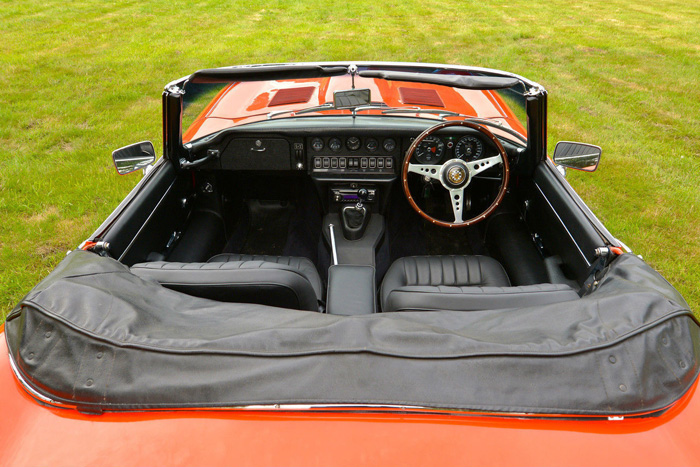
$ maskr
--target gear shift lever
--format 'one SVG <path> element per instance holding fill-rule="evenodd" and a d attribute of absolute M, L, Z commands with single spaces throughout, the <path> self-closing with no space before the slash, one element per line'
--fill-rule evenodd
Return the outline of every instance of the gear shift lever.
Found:
<path fill-rule="evenodd" d="M 367 201 L 369 194 L 368 190 L 365 188 L 360 188 L 357 193 L 358 199 L 358 203 L 356 204 L 356 208 L 358 209 L 362 209 L 363 207 L 363 203 Z"/>
<path fill-rule="evenodd" d="M 362 237 L 367 226 L 370 214 L 364 204 L 367 199 L 369 194 L 367 189 L 363 188 L 358 190 L 358 203 L 354 206 L 350 205 L 346 206 L 342 209 L 341 216 L 343 232 L 344 237 L 348 240 L 356 240 Z"/>

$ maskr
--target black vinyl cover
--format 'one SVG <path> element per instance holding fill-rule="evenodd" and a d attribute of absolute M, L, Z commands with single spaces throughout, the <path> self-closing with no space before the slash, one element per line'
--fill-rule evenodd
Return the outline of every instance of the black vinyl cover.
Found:
<path fill-rule="evenodd" d="M 479 411 L 546 414 L 634 414 L 662 409 L 680 398 L 691 386 L 698 374 L 699 328 L 682 297 L 657 273 L 632 254 L 615 259 L 594 293 L 574 302 L 526 308 L 461 312 L 451 311 L 398 313 L 339 316 L 247 304 L 220 303 L 181 294 L 135 276 L 122 263 L 79 250 L 71 254 L 23 299 L 6 321 L 6 337 L 11 356 L 24 381 L 43 396 L 94 411 L 173 407 L 237 406 L 257 404 L 390 404 Z"/>

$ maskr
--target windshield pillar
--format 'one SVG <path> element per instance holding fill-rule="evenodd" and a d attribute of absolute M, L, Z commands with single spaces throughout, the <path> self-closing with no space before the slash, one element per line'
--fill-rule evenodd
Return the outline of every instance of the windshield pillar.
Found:
<path fill-rule="evenodd" d="M 526 103 L 527 125 L 528 141 L 527 146 L 528 160 L 530 165 L 529 169 L 533 170 L 538 163 L 546 159 L 547 155 L 547 132 L 546 128 L 547 120 L 547 92 L 542 88 L 538 88 L 535 92 L 531 92 L 526 95 Z"/>
<path fill-rule="evenodd" d="M 177 166 L 179 160 L 186 152 L 182 144 L 182 136 L 181 123 L 183 104 L 183 98 L 184 92 L 179 88 L 175 86 L 170 86 L 164 90 L 162 99 L 163 109 L 163 157 L 173 162 Z"/>

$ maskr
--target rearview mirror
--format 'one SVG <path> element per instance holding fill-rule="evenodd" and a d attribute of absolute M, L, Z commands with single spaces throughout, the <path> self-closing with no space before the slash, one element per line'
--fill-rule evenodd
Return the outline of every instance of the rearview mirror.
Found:
<path fill-rule="evenodd" d="M 151 164 L 156 160 L 155 150 L 153 144 L 149 141 L 145 141 L 120 148 L 112 152 L 113 161 L 117 171 L 121 176 L 145 168 Z"/>
<path fill-rule="evenodd" d="M 371 93 L 370 89 L 352 89 L 350 90 L 340 90 L 334 92 L 334 107 L 337 109 L 354 109 L 354 108 L 370 104 L 371 100 Z"/>
<path fill-rule="evenodd" d="M 602 154 L 602 149 L 598 146 L 583 143 L 562 141 L 556 144 L 552 158 L 554 162 L 558 165 L 565 167 L 583 171 L 592 172 L 596 170 Z"/>

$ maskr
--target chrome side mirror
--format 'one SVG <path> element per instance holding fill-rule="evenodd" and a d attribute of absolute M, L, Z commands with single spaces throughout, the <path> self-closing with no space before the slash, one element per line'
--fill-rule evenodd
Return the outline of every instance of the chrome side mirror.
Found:
<path fill-rule="evenodd" d="M 583 143 L 562 141 L 556 144 L 552 158 L 557 165 L 583 171 L 592 172 L 596 170 L 602 154 L 602 149 L 598 146 Z"/>
<path fill-rule="evenodd" d="M 113 161 L 117 171 L 121 175 L 128 174 L 141 169 L 144 169 L 152 164 L 156 159 L 155 150 L 153 144 L 149 141 L 145 141 L 120 148 L 112 152 Z"/>

